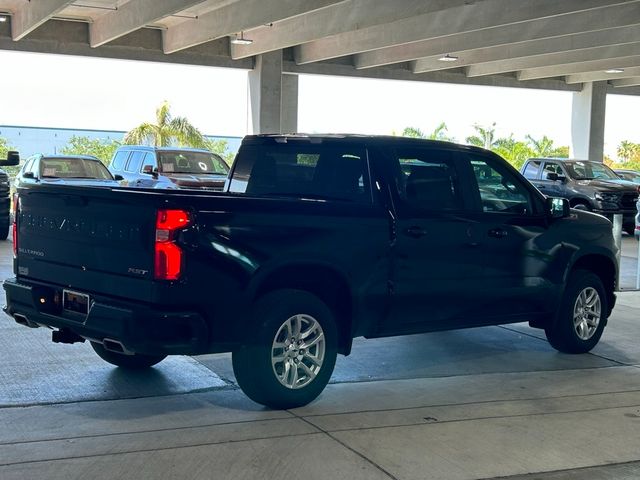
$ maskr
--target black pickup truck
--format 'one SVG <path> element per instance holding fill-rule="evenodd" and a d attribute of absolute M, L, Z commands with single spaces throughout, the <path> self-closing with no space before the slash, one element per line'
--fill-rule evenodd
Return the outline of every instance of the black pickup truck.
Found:
<path fill-rule="evenodd" d="M 0 169 L 0 240 L 4 240 L 7 239 L 11 226 L 10 217 L 11 210 L 10 187 L 10 182 L 9 175 L 5 171 Z M 18 166 L 20 159 L 18 151 L 7 151 L 7 159 L 0 159 L 0 166 Z"/>
<path fill-rule="evenodd" d="M 560 351 L 574 353 L 588 352 L 599 340 L 615 302 L 617 269 L 611 223 L 599 215 L 570 209 L 566 199 L 546 198 L 501 158 L 480 148 L 388 136 L 246 136 L 230 173 L 224 193 L 38 185 L 21 188 L 16 216 L 15 277 L 5 281 L 8 314 L 25 327 L 53 327 L 53 341 L 68 343 L 89 340 L 99 356 L 115 365 L 131 368 L 149 367 L 170 354 L 198 354 L 230 351 L 238 384 L 252 400 L 278 409 L 304 405 L 320 394 L 331 376 L 337 353 L 349 355 L 353 337 L 378 337 L 526 321 L 545 330 L 549 342 Z"/>

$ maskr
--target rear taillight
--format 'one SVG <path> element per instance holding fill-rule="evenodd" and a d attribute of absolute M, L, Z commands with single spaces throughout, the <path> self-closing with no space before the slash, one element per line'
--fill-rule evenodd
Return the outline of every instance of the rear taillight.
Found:
<path fill-rule="evenodd" d="M 13 223 L 12 228 L 13 250 L 13 255 L 15 259 L 17 257 L 18 247 L 18 225 L 19 199 L 17 192 L 13 197 Z"/>
<path fill-rule="evenodd" d="M 172 209 L 168 210 L 160 210 L 157 212 L 156 221 L 154 277 L 159 280 L 176 280 L 181 276 L 183 265 L 183 254 L 182 250 L 176 243 L 177 233 L 182 229 L 186 228 L 191 222 L 189 213 L 183 210 Z"/>

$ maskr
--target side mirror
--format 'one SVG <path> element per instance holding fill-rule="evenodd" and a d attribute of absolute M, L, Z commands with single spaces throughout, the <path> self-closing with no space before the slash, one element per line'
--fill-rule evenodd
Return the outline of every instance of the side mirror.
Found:
<path fill-rule="evenodd" d="M 118 174 L 114 175 L 114 177 L 115 181 L 120 181 L 124 180 L 124 177 L 122 175 Z"/>
<path fill-rule="evenodd" d="M 157 168 L 155 168 L 151 165 L 144 165 L 143 168 L 142 173 L 150 175 L 155 179 L 159 178 L 158 177 L 158 173 Z"/>
<path fill-rule="evenodd" d="M 545 205 L 547 214 L 552 218 L 564 218 L 570 216 L 570 209 L 569 202 L 566 198 L 551 197 L 547 197 Z"/>
<path fill-rule="evenodd" d="M 19 164 L 20 160 L 19 152 L 15 151 L 8 151 L 7 154 L 7 158 L 5 159 L 0 160 L 0 165 L 3 166 L 15 166 Z"/>
<path fill-rule="evenodd" d="M 34 179 L 35 177 L 34 173 L 32 172 L 26 172 L 23 174 L 23 178 L 30 179 Z"/>
<path fill-rule="evenodd" d="M 557 181 L 559 180 L 559 176 L 557 173 L 553 172 L 547 172 L 546 175 L 546 179 L 552 181 Z"/>

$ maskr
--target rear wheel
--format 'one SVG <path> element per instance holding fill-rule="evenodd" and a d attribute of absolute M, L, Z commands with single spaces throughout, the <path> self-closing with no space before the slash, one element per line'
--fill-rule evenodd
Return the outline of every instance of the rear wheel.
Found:
<path fill-rule="evenodd" d="M 550 344 L 556 349 L 565 353 L 585 353 L 591 350 L 599 341 L 606 323 L 606 316 L 608 311 L 607 298 L 602 282 L 599 277 L 590 271 L 582 270 L 577 270 L 570 275 L 556 321 L 545 329 L 546 336 Z"/>
<path fill-rule="evenodd" d="M 141 369 L 148 368 L 160 362 L 166 358 L 166 355 L 149 355 L 139 354 L 127 355 L 107 350 L 101 343 L 91 342 L 91 346 L 98 356 L 109 363 L 125 369 Z"/>
<path fill-rule="evenodd" d="M 6 240 L 8 236 L 10 228 L 10 220 L 8 216 L 7 217 L 0 220 L 0 240 Z"/>
<path fill-rule="evenodd" d="M 317 397 L 325 387 L 333 371 L 337 353 L 337 332 L 333 313 L 316 295 L 303 291 L 286 289 L 270 293 L 259 299 L 253 310 L 253 322 L 249 328 L 246 343 L 233 352 L 232 358 L 234 372 L 239 385 L 247 396 L 256 402 L 275 409 L 286 409 L 306 405 Z"/>

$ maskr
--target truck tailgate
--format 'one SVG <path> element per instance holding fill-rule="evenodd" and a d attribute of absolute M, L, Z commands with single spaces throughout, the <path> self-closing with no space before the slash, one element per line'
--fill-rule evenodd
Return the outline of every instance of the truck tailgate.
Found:
<path fill-rule="evenodd" d="M 89 292 L 96 291 L 103 294 L 141 301 L 153 301 L 153 275 L 155 220 L 155 209 L 153 202 L 135 201 L 137 197 L 144 197 L 139 193 L 87 187 L 42 186 L 19 190 L 19 199 L 16 274 L 21 278 L 52 283 L 68 288 Z"/>

